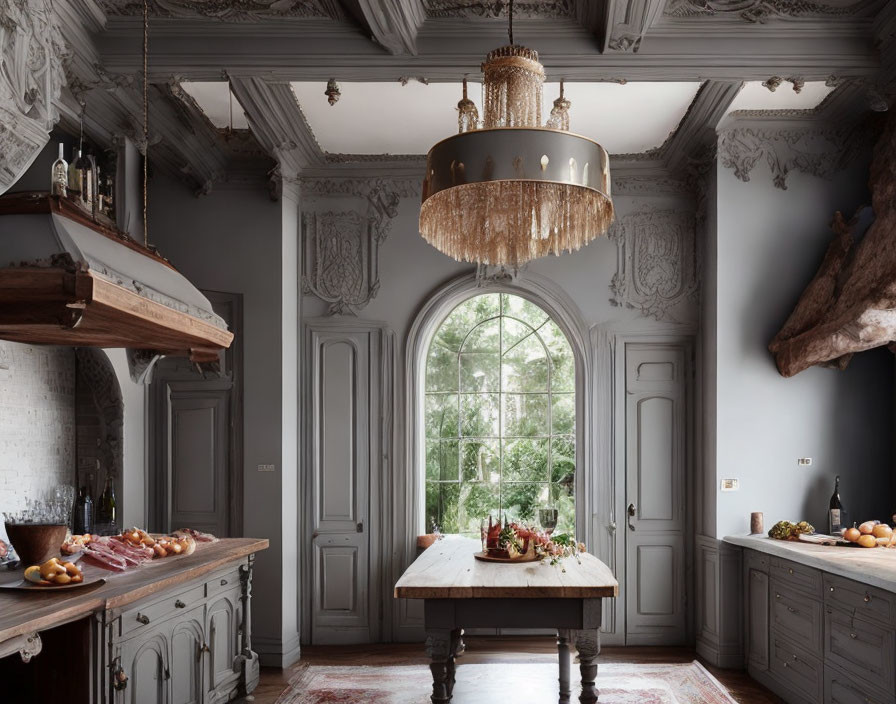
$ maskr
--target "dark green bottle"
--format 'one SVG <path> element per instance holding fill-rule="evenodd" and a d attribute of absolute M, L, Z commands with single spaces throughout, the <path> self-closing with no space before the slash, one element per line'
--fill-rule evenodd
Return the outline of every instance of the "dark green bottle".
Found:
<path fill-rule="evenodd" d="M 107 529 L 115 529 L 117 516 L 116 503 L 113 480 L 112 475 L 107 475 L 104 487 L 98 502 L 97 513 L 97 525 Z"/>

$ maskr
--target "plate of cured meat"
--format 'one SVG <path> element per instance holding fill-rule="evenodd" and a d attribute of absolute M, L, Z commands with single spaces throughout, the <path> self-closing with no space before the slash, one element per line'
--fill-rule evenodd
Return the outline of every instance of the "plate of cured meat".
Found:
<path fill-rule="evenodd" d="M 62 546 L 62 554 L 71 556 L 80 555 L 80 559 L 86 564 L 113 572 L 121 572 L 166 558 L 192 555 L 198 543 L 207 543 L 216 542 L 217 538 L 209 534 L 189 529 L 182 529 L 170 535 L 154 535 L 136 527 L 123 531 L 120 535 L 104 536 L 89 534 L 71 536 Z"/>

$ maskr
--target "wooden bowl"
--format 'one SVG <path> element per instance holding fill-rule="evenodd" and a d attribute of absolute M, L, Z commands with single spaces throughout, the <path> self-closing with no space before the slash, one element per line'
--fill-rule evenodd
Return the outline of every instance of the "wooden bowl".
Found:
<path fill-rule="evenodd" d="M 51 557 L 59 555 L 60 549 L 65 539 L 68 529 L 67 525 L 43 524 L 11 524 L 7 522 L 5 528 L 8 537 L 23 566 L 25 567 L 46 562 Z"/>

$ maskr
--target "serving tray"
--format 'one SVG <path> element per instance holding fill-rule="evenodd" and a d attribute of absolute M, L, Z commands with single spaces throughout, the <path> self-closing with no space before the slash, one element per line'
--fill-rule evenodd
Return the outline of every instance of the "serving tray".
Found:
<path fill-rule="evenodd" d="M 24 591 L 61 591 L 81 588 L 89 586 L 104 584 L 107 579 L 100 577 L 76 583 L 71 583 L 63 585 L 42 585 L 28 581 L 23 579 L 19 582 L 15 582 L 0 584 L 0 588 Z"/>
<path fill-rule="evenodd" d="M 524 563 L 535 562 L 540 558 L 534 553 L 524 555 L 518 558 L 507 558 L 488 555 L 487 553 L 482 552 L 474 553 L 474 557 L 478 560 L 489 562 L 506 563 Z"/>

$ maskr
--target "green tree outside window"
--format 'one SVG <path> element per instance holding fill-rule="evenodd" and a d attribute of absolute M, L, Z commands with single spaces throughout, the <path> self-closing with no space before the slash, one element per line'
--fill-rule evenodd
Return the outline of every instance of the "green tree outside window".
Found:
<path fill-rule="evenodd" d="M 566 336 L 542 308 L 522 297 L 504 293 L 490 293 L 472 297 L 454 308 L 436 331 L 427 354 L 424 415 L 425 445 L 426 516 L 427 529 L 434 520 L 445 533 L 460 533 L 478 537 L 480 520 L 489 515 L 537 523 L 537 508 L 551 505 L 559 509 L 557 532 L 575 532 L 575 358 Z"/>

